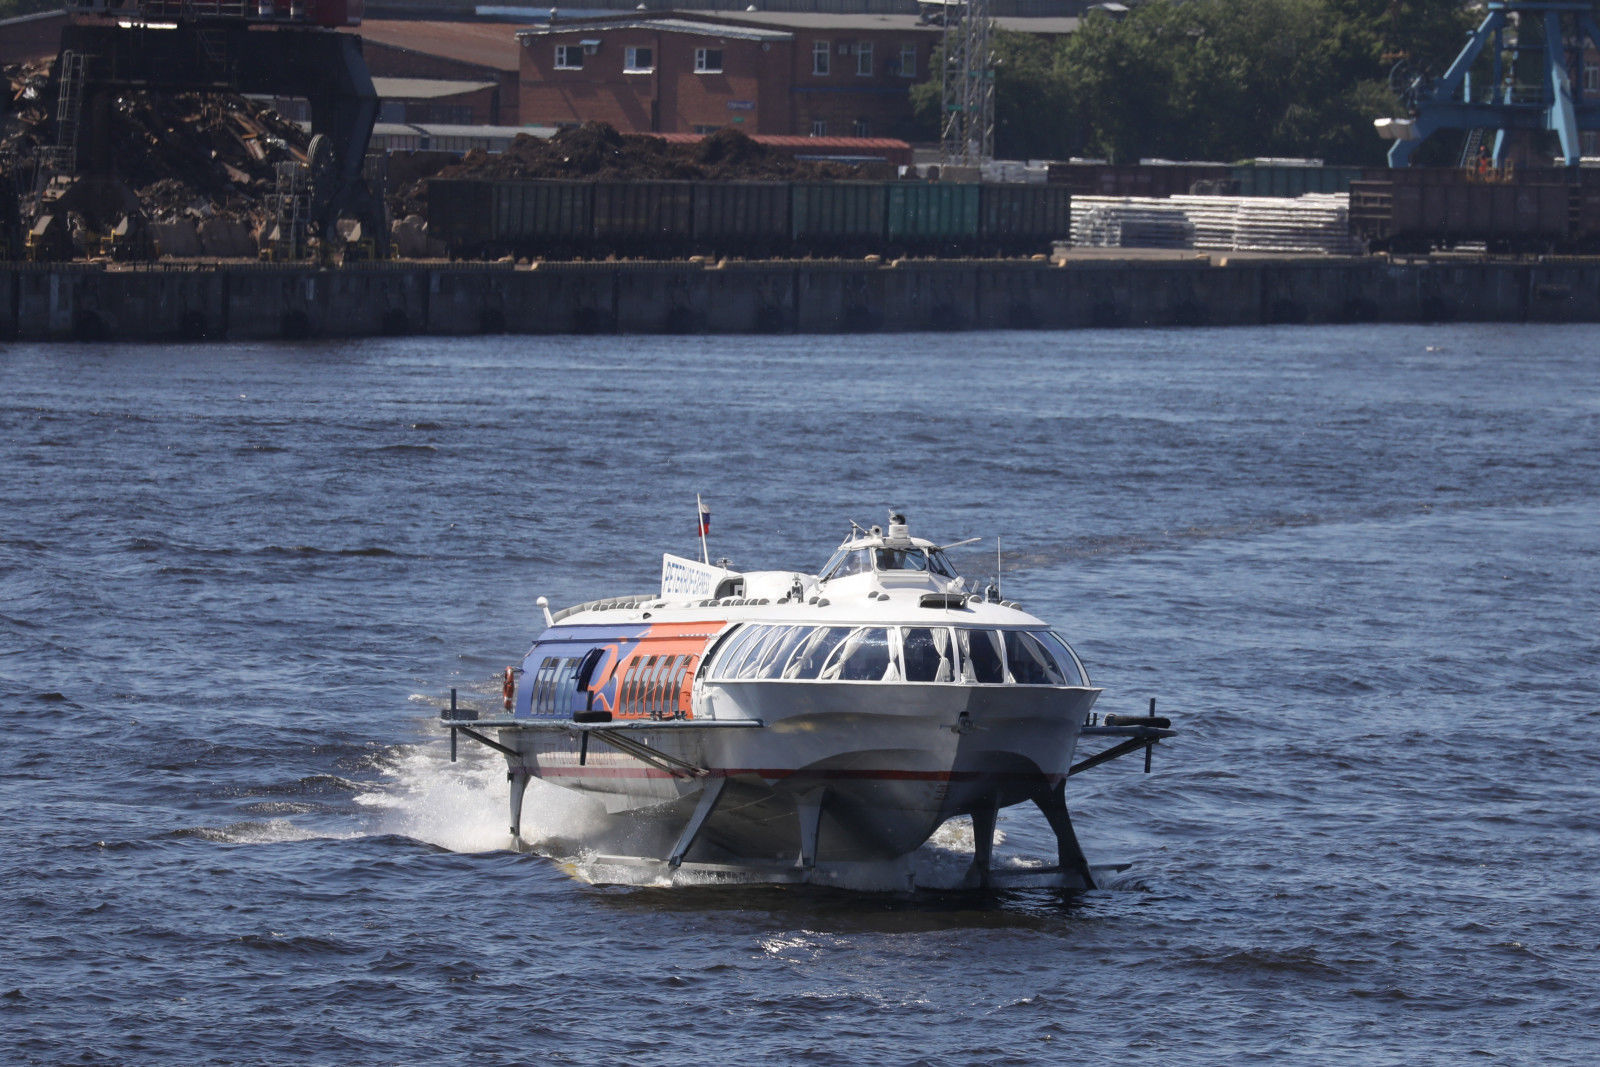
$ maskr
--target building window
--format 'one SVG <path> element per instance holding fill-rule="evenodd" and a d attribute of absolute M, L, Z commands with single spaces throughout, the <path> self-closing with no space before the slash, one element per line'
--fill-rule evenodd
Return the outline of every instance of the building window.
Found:
<path fill-rule="evenodd" d="M 582 70 L 584 54 L 582 46 L 575 45 L 557 45 L 555 51 L 555 69 Z"/>
<path fill-rule="evenodd" d="M 901 47 L 899 66 L 899 75 L 904 78 L 915 78 L 917 74 L 917 46 L 913 44 L 906 44 Z"/>
<path fill-rule="evenodd" d="M 868 120 L 864 119 L 856 119 L 853 125 L 853 133 L 856 138 L 867 138 L 871 136 L 870 131 L 870 124 Z"/>
<path fill-rule="evenodd" d="M 825 76 L 830 73 L 831 49 L 830 41 L 815 41 L 813 47 L 813 75 Z"/>
<path fill-rule="evenodd" d="M 707 135 L 715 133 L 724 127 L 712 124 L 695 124 L 693 127 L 693 133 L 701 135 Z"/>
<path fill-rule="evenodd" d="M 695 52 L 695 73 L 720 73 L 723 69 L 723 49 L 697 48 Z"/>
<path fill-rule="evenodd" d="M 856 47 L 856 75 L 861 76 L 871 76 L 873 72 L 873 59 L 874 51 L 873 44 L 869 42 L 859 42 Z"/>
<path fill-rule="evenodd" d="M 1600 93 L 1600 63 L 1585 60 L 1583 67 L 1583 88 L 1585 95 Z"/>
<path fill-rule="evenodd" d="M 824 119 L 813 119 L 811 126 L 811 131 L 810 135 L 813 137 L 823 137 L 827 136 L 827 121 Z"/>
<path fill-rule="evenodd" d="M 655 67 L 653 56 L 653 49 L 648 47 L 627 47 L 625 51 L 625 62 L 624 73 L 648 73 L 653 71 Z"/>

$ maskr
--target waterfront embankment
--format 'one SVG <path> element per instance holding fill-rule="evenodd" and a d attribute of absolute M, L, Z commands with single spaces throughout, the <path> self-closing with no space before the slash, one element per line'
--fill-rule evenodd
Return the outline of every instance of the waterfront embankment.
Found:
<path fill-rule="evenodd" d="M 540 263 L 535 265 L 387 262 L 336 267 L 233 263 L 124 267 L 100 264 L 0 264 L 0 339 L 150 341 L 327 338 L 412 334 L 427 335 L 606 333 L 897 332 L 932 330 L 1456 321 L 1600 321 L 1600 259 L 1543 260 L 1314 258 L 1183 253 L 1142 256 L 1121 251 L 1044 260 L 781 261 Z"/>

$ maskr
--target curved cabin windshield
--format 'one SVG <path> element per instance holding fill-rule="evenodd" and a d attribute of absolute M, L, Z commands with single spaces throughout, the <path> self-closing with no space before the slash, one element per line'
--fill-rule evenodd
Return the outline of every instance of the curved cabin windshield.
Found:
<path fill-rule="evenodd" d="M 748 623 L 730 637 L 715 654 L 706 674 L 709 681 L 838 681 L 956 683 L 985 685 L 1084 686 L 1089 684 L 1073 651 L 1052 632 L 941 625 L 878 626 L 849 624 L 814 625 L 779 623 Z"/>
<path fill-rule="evenodd" d="M 882 548 L 840 549 L 826 564 L 821 574 L 822 581 L 870 571 L 891 572 L 903 571 L 929 573 L 948 578 L 956 577 L 956 571 L 940 549 L 914 547 L 908 549 Z"/>

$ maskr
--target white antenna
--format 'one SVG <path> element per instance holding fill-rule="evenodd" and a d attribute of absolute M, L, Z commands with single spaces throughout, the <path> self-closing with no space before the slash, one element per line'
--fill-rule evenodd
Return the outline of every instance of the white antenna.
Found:
<path fill-rule="evenodd" d="M 703 563 L 709 566 L 709 556 L 706 538 L 709 524 L 709 512 L 701 499 L 701 495 L 697 493 L 697 528 L 702 547 L 702 553 Z"/>
<path fill-rule="evenodd" d="M 997 533 L 996 538 L 996 567 L 995 590 L 997 599 L 1001 599 L 1001 537 Z"/>

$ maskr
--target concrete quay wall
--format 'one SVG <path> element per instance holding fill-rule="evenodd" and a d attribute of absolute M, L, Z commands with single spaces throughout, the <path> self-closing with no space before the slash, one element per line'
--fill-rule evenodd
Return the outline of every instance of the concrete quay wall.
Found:
<path fill-rule="evenodd" d="M 0 340 L 200 341 L 427 335 L 606 333 L 798 333 L 1434 321 L 1600 321 L 1600 259 L 1545 262 L 1231 257 L 1071 260 L 1061 265 L 1037 261 L 833 261 L 702 263 L 543 263 L 531 268 L 392 262 L 330 269 L 255 264 L 117 269 L 96 265 L 0 264 Z"/>

